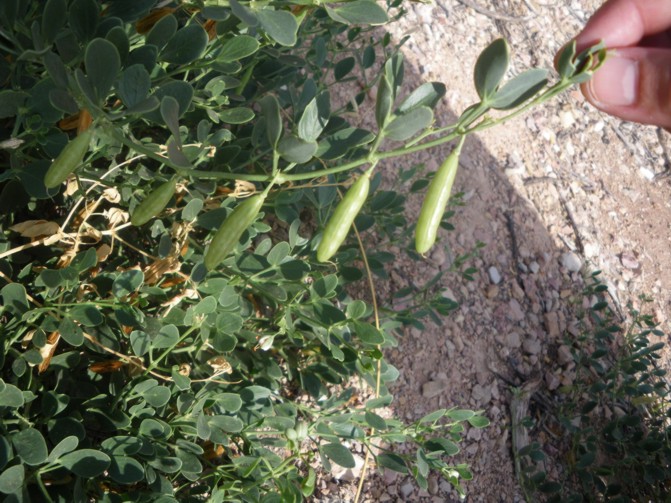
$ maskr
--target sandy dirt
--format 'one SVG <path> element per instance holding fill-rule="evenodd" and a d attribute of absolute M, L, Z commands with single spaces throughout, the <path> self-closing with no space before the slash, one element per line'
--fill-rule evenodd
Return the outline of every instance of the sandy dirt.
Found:
<path fill-rule="evenodd" d="M 454 257 L 469 251 L 479 242 L 486 244 L 472 264 L 480 270 L 473 282 L 466 282 L 456 273 L 446 274 L 440 287 L 461 306 L 442 326 L 429 325 L 427 330 L 409 330 L 387 357 L 402 373 L 394 389 L 394 413 L 411 421 L 441 407 L 459 407 L 484 410 L 492 425 L 484 430 L 468 430 L 456 462 L 469 462 L 475 479 L 465 484 L 470 502 L 505 502 L 524 501 L 515 473 L 511 445 L 510 382 L 520 385 L 535 380 L 546 394 L 571 381 L 570 365 L 561 357 L 562 338 L 576 329 L 576 314 L 582 307 L 583 275 L 599 268 L 616 304 L 622 311 L 642 293 L 654 296 L 653 311 L 668 333 L 671 314 L 671 193 L 667 149 L 670 135 L 653 127 L 638 126 L 608 117 L 586 103 L 577 89 L 504 125 L 466 139 L 455 189 L 465 193 L 466 205 L 456 212 L 454 232 L 443 232 L 431 255 L 422 263 L 402 259 L 389 266 L 390 281 L 377 283 L 383 302 L 392 303 L 392 294 L 412 280 L 420 284 L 442 270 L 448 270 Z M 406 58 L 406 90 L 429 80 L 443 81 L 449 90 L 437 109 L 437 122 L 447 125 L 477 98 L 472 83 L 472 69 L 479 52 L 497 37 L 506 37 L 512 48 L 511 75 L 534 66 L 551 68 L 554 54 L 584 23 L 600 2 L 592 0 L 537 2 L 533 0 L 439 0 L 434 4 L 409 3 L 409 15 L 387 28 L 396 38 L 411 35 L 403 51 Z M 422 501 L 433 502 L 458 501 L 456 492 L 445 482 L 431 476 L 428 492 L 419 489 L 410 476 L 371 472 L 365 484 L 363 501 Z M 354 484 L 338 477 L 321 481 L 318 501 L 351 501 Z M 433 170 L 450 150 L 449 146 L 403 160 L 408 166 L 421 161 Z M 422 200 L 411 203 L 409 218 L 415 218 Z M 556 455 L 549 446 L 546 455 Z"/>

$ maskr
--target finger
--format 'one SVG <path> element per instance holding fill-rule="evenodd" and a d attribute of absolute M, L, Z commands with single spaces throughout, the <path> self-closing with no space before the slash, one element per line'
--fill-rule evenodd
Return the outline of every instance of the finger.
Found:
<path fill-rule="evenodd" d="M 595 44 L 602 39 L 607 47 L 624 47 L 637 45 L 644 37 L 662 32 L 671 27 L 671 0 L 610 0 L 603 5 L 592 17 L 576 39 L 579 51 Z"/>
<path fill-rule="evenodd" d="M 593 105 L 609 114 L 631 121 L 671 128 L 671 49 L 644 48 L 620 48 L 610 52 L 603 66 L 596 71 L 591 80 L 582 86 L 583 94 Z"/>

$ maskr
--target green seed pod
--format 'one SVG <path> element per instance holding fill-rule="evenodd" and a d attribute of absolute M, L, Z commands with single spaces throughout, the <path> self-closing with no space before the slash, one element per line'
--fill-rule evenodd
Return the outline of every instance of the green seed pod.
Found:
<path fill-rule="evenodd" d="M 58 186 L 66 180 L 68 176 L 78 168 L 89 148 L 89 144 L 93 133 L 92 127 L 80 134 L 66 145 L 48 169 L 44 177 L 44 184 L 46 188 L 50 189 Z"/>
<path fill-rule="evenodd" d="M 435 243 L 438 229 L 446 208 L 459 165 L 459 157 L 463 141 L 458 146 L 451 152 L 437 171 L 429 186 L 421 208 L 416 227 L 415 239 L 416 251 L 421 254 L 425 254 Z"/>
<path fill-rule="evenodd" d="M 265 199 L 265 195 L 259 194 L 249 198 L 238 205 L 223 223 L 216 233 L 205 255 L 204 262 L 205 267 L 209 270 L 213 270 L 234 250 L 240 239 L 243 233 L 254 221 L 260 211 Z"/>
<path fill-rule="evenodd" d="M 361 176 L 350 188 L 345 195 L 336 208 L 325 229 L 317 251 L 317 260 L 321 262 L 327 261 L 336 253 L 346 237 L 355 218 L 361 209 L 368 195 L 370 184 L 370 170 Z"/>
<path fill-rule="evenodd" d="M 158 215 L 167 205 L 174 194 L 176 189 L 176 180 L 173 179 L 161 185 L 148 195 L 134 210 L 130 220 L 132 225 L 137 226 L 143 225 Z"/>

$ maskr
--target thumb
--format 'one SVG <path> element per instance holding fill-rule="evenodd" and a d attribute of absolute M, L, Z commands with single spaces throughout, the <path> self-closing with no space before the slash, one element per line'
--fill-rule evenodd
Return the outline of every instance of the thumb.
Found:
<path fill-rule="evenodd" d="M 629 47 L 609 51 L 606 61 L 594 74 L 591 80 L 582 86 L 583 95 L 596 107 L 609 114 L 631 121 L 671 128 L 671 49 Z"/>

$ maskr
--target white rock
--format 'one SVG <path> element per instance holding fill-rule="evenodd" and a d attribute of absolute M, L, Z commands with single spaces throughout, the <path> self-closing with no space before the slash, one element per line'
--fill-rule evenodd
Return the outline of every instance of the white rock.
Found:
<path fill-rule="evenodd" d="M 565 111 L 560 114 L 560 119 L 562 127 L 566 129 L 570 128 L 575 122 L 575 119 L 573 115 L 570 111 Z"/>
<path fill-rule="evenodd" d="M 599 245 L 594 243 L 587 243 L 584 247 L 585 256 L 589 258 L 593 258 L 598 256 L 599 254 Z"/>
<path fill-rule="evenodd" d="M 633 254 L 627 252 L 623 252 L 621 256 L 621 261 L 622 265 L 628 269 L 635 270 L 639 268 L 640 264 L 636 258 Z"/>
<path fill-rule="evenodd" d="M 577 272 L 581 269 L 582 265 L 582 261 L 575 253 L 571 252 L 567 252 L 562 255 L 561 262 L 564 267 L 570 272 Z"/>
<path fill-rule="evenodd" d="M 650 169 L 645 167 L 638 168 L 642 178 L 643 176 L 646 180 L 650 181 L 654 180 L 655 176 L 655 173 L 651 170 Z"/>
<path fill-rule="evenodd" d="M 535 261 L 534 261 L 529 264 L 529 268 L 533 274 L 537 274 L 538 273 L 540 269 L 540 265 Z"/>
<path fill-rule="evenodd" d="M 501 275 L 497 268 L 493 266 L 490 266 L 488 270 L 488 274 L 490 279 L 493 284 L 499 284 L 501 281 Z"/>
<path fill-rule="evenodd" d="M 334 463 L 332 465 L 332 474 L 334 478 L 343 481 L 350 482 L 356 480 L 360 478 L 363 465 L 365 461 L 359 456 L 353 453 L 353 457 L 355 461 L 355 467 L 351 468 L 345 468 L 338 465 Z"/>

